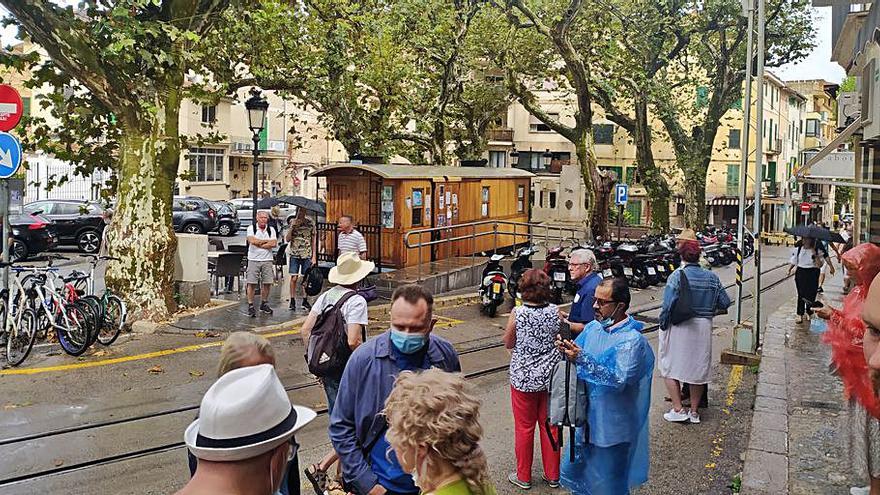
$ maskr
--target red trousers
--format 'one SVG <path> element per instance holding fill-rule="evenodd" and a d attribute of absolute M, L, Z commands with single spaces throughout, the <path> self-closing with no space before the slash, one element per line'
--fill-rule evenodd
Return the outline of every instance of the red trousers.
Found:
<path fill-rule="evenodd" d="M 511 387 L 511 400 L 514 419 L 515 437 L 515 451 L 517 466 L 517 478 L 521 481 L 530 482 L 534 451 L 534 432 L 537 425 L 539 431 L 544 475 L 548 480 L 558 480 L 560 476 L 560 452 L 554 450 L 545 425 L 547 419 L 549 392 L 522 392 Z M 552 434 L 554 441 L 557 441 L 555 429 Z"/>

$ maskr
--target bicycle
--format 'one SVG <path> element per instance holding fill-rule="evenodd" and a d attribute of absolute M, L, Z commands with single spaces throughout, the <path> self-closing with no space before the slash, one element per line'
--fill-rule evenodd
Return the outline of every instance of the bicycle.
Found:
<path fill-rule="evenodd" d="M 88 302 L 97 312 L 99 316 L 97 341 L 106 346 L 112 344 L 118 337 L 125 323 L 127 315 L 127 309 L 123 300 L 106 287 L 101 296 L 95 296 L 95 271 L 99 261 L 120 261 L 120 259 L 112 256 L 83 255 L 90 259 L 91 268 L 89 274 L 74 271 L 64 281 L 71 281 L 76 289 L 85 291 L 86 295 L 80 299 Z"/>
<path fill-rule="evenodd" d="M 36 313 L 28 307 L 26 293 L 20 282 L 17 271 L 12 279 L 18 291 L 14 291 L 4 288 L 0 293 L 0 321 L 2 325 L 0 332 L 6 339 L 6 354 L 8 365 L 17 366 L 27 358 L 33 347 L 36 337 Z M 14 262 L 4 263 L 0 261 L 0 267 L 13 267 Z"/>
<path fill-rule="evenodd" d="M 67 294 L 62 293 L 61 289 L 56 288 L 55 281 L 62 278 L 57 274 L 57 268 L 52 268 L 50 260 L 50 266 L 45 268 L 33 268 L 21 269 L 34 272 L 30 279 L 30 286 L 27 290 L 31 295 L 31 304 L 39 305 L 38 314 L 43 318 L 42 322 L 55 329 L 61 347 L 67 353 L 74 356 L 79 356 L 96 340 L 98 331 L 94 314 L 92 310 L 87 303 L 77 300 L 69 301 L 71 287 L 68 282 L 64 283 L 68 290 Z M 68 259 L 57 255 L 54 259 Z"/>

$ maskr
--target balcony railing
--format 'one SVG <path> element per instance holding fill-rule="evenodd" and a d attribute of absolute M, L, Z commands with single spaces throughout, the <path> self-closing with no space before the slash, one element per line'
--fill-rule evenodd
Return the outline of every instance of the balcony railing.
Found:
<path fill-rule="evenodd" d="M 768 151 L 778 153 L 782 148 L 782 139 L 780 138 L 775 138 L 777 139 L 772 139 L 768 140 Z"/>
<path fill-rule="evenodd" d="M 764 185 L 764 194 L 771 197 L 778 197 L 780 190 L 780 182 L 765 182 Z"/>
<path fill-rule="evenodd" d="M 513 129 L 507 128 L 498 128 L 494 129 L 487 129 L 487 137 L 489 141 L 495 141 L 512 142 L 514 133 Z"/>

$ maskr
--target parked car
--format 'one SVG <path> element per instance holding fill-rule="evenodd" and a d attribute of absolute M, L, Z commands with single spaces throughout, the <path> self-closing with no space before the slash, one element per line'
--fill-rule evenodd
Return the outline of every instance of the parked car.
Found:
<path fill-rule="evenodd" d="M 232 236 L 237 233 L 241 226 L 241 222 L 239 218 L 238 213 L 233 204 L 225 201 L 215 201 L 217 202 L 212 202 L 217 213 L 217 233 L 223 236 Z"/>
<path fill-rule="evenodd" d="M 192 234 L 204 234 L 217 228 L 217 212 L 212 202 L 199 197 L 191 196 L 178 196 L 173 199 L 173 208 L 172 221 L 175 232 L 180 232 Z"/>
<path fill-rule="evenodd" d="M 253 216 L 252 212 L 253 202 L 253 198 L 236 198 L 228 201 L 233 204 L 238 213 L 242 226 L 246 228 L 252 224 Z M 286 203 L 279 203 L 279 207 L 281 211 L 280 217 L 285 225 L 296 215 L 296 206 L 290 205 Z M 262 208 L 257 211 L 263 211 L 270 213 L 271 209 L 267 208 Z"/>
<path fill-rule="evenodd" d="M 55 229 L 50 220 L 39 215 L 24 214 L 10 216 L 11 235 L 12 241 L 10 245 L 10 258 L 14 260 L 23 260 L 54 248 L 58 242 L 58 238 L 55 233 Z"/>
<path fill-rule="evenodd" d="M 103 209 L 99 203 L 79 200 L 40 200 L 28 204 L 23 207 L 23 213 L 28 214 L 37 214 L 47 219 L 51 222 L 58 237 L 58 245 L 74 245 L 82 252 L 92 254 L 99 250 L 105 223 L 102 217 Z"/>

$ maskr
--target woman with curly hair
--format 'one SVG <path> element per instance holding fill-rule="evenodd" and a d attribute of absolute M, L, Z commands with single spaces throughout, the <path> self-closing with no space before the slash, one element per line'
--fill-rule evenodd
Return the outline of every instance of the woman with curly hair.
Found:
<path fill-rule="evenodd" d="M 386 402 L 384 412 L 388 425 L 386 438 L 398 460 L 404 470 L 410 472 L 423 495 L 495 495 L 495 490 L 489 477 L 486 457 L 479 443 L 483 432 L 479 420 L 479 402 L 470 386 L 460 374 L 447 373 L 437 369 L 430 369 L 421 373 L 402 372 L 396 380 L 395 385 Z"/>

